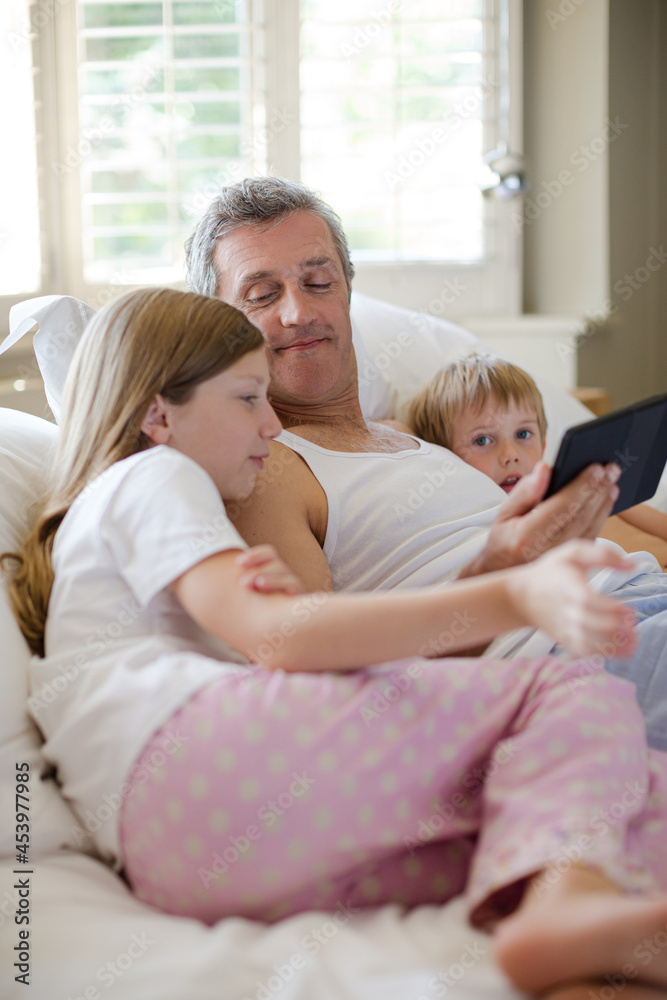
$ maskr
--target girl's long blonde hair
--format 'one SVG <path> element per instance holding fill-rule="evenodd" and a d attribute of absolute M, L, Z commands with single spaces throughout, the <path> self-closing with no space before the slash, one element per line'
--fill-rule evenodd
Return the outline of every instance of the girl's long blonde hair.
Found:
<path fill-rule="evenodd" d="M 150 446 L 140 427 L 151 402 L 159 394 L 176 405 L 187 402 L 198 385 L 226 369 L 245 354 L 262 346 L 262 335 L 241 312 L 215 298 L 165 288 L 136 290 L 109 303 L 91 320 L 75 352 L 65 386 L 60 433 L 50 481 L 35 524 L 19 553 L 5 553 L 0 561 L 18 564 L 9 583 L 10 604 L 32 652 L 44 656 L 44 631 L 53 578 L 51 555 L 55 533 L 78 494 L 91 481 L 114 463 Z"/>

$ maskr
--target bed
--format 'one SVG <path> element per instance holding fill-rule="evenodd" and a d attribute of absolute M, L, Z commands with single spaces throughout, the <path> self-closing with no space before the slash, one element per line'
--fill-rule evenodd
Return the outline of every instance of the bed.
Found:
<path fill-rule="evenodd" d="M 73 814 L 41 758 L 39 732 L 26 714 L 28 650 L 1 591 L 0 596 L 0 640 L 2 644 L 4 695 L 0 706 L 0 995 L 7 1000 L 28 996 L 40 1000 L 178 1000 L 263 1000 L 278 995 L 286 1000 L 433 1000 L 446 995 L 452 1000 L 510 1000 L 519 998 L 493 963 L 491 938 L 467 926 L 462 898 L 443 906 L 422 905 L 407 913 L 395 904 L 351 912 L 343 900 L 337 913 L 309 912 L 269 925 L 238 918 L 225 919 L 213 927 L 159 913 L 133 898 L 123 880 L 99 860 L 80 820 Z M 353 301 L 353 329 L 358 355 L 362 404 L 367 415 L 378 419 L 399 415 L 407 397 L 442 363 L 483 344 L 471 334 L 453 325 L 355 294 Z M 30 525 L 32 503 L 42 483 L 55 443 L 58 427 L 38 416 L 0 409 L 0 551 L 15 549 Z M 90 310 L 66 296 L 24 302 L 13 317 L 14 336 L 39 329 L 33 341 L 53 412 L 58 414 L 62 381 L 69 357 Z M 591 415 L 563 391 L 538 377 L 551 429 L 546 451 L 552 456 L 562 429 Z M 24 787 L 29 773 L 29 842 L 21 828 L 17 850 L 17 811 L 25 811 Z"/>

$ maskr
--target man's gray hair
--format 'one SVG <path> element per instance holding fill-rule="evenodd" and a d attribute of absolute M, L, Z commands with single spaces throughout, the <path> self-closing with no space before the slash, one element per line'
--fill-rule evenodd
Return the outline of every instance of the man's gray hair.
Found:
<path fill-rule="evenodd" d="M 317 195 L 301 183 L 277 177 L 251 177 L 222 188 L 220 193 L 209 206 L 185 244 L 187 283 L 189 290 L 214 297 L 221 277 L 216 267 L 215 252 L 217 241 L 242 226 L 263 227 L 278 223 L 288 216 L 298 211 L 308 212 L 322 219 L 327 226 L 342 266 L 349 292 L 354 272 L 347 241 L 339 216 Z"/>

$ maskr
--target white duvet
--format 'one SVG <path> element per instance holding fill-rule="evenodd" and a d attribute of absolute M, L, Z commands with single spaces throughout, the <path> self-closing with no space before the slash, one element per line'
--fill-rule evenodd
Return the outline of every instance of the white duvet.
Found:
<path fill-rule="evenodd" d="M 194 920 L 165 916 L 135 900 L 118 877 L 96 860 L 70 851 L 39 858 L 29 870 L 15 875 L 8 861 L 0 868 L 0 996 L 5 1000 L 201 1000 L 423 1000 L 516 1000 L 520 995 L 511 989 L 492 961 L 492 938 L 467 926 L 461 899 L 444 906 L 421 906 L 405 914 L 396 904 L 351 912 L 308 912 L 269 926 L 239 918 L 227 918 L 210 929 Z M 19 925 L 13 921 L 20 895 L 14 884 L 30 880 L 30 985 L 15 981 Z"/>

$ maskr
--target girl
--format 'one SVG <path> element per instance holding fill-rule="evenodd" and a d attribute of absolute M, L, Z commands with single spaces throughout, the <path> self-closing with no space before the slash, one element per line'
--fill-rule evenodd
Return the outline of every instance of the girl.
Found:
<path fill-rule="evenodd" d="M 631 686 L 578 661 L 425 660 L 411 655 L 436 638 L 453 653 L 487 641 L 501 631 L 525 625 L 544 628 L 576 653 L 587 654 L 611 638 L 629 653 L 634 644 L 632 612 L 587 588 L 586 569 L 625 564 L 585 542 L 565 546 L 531 565 L 466 581 L 442 590 L 375 595 L 298 595 L 298 584 L 270 549 L 249 550 L 226 517 L 223 500 L 244 501 L 281 427 L 267 399 L 268 373 L 260 334 L 241 313 L 215 299 L 166 289 L 128 294 L 103 308 L 87 327 L 69 372 L 53 481 L 34 529 L 26 541 L 11 588 L 17 618 L 33 650 L 31 709 L 45 736 L 44 755 L 56 765 L 63 788 L 107 860 L 122 869 L 138 896 L 156 907 L 211 922 L 230 914 L 271 920 L 312 907 L 355 907 L 393 900 L 406 904 L 445 901 L 465 886 L 473 923 L 495 930 L 497 958 L 519 988 L 561 997 L 558 985 L 617 973 L 632 960 L 633 949 L 667 924 L 667 896 L 649 894 L 667 883 L 665 757 L 648 751 Z M 640 974 L 647 984 L 667 985 L 667 955 L 658 955 Z"/>

